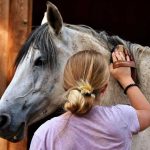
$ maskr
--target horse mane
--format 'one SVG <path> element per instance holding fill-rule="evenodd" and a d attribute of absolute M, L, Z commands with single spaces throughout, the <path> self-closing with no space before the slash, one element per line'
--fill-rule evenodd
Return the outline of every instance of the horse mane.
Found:
<path fill-rule="evenodd" d="M 52 37 L 49 31 L 48 25 L 47 23 L 40 26 L 31 33 L 23 46 L 17 56 L 15 63 L 15 67 L 17 68 L 17 67 L 21 61 L 23 61 L 28 52 L 30 47 L 33 46 L 34 50 L 35 49 L 41 50 L 40 51 L 45 58 L 48 63 L 49 64 L 51 69 L 56 68 L 57 62 L 57 53 L 55 45 L 52 39 Z"/>
<path fill-rule="evenodd" d="M 86 25 L 75 25 L 69 24 L 65 24 L 65 26 L 71 29 L 85 33 L 92 35 L 96 38 L 99 38 L 99 35 L 97 31 L 90 27 Z"/>
<path fill-rule="evenodd" d="M 142 56 L 144 53 L 149 55 L 150 53 L 150 48 L 148 47 L 144 47 L 140 45 L 135 43 L 136 44 L 134 44 L 129 41 L 124 40 L 118 36 L 115 35 L 111 36 L 106 33 L 108 32 L 102 31 L 97 31 L 92 28 L 88 26 L 82 25 L 75 25 L 65 24 L 66 27 L 79 31 L 85 33 L 89 34 L 93 36 L 103 44 L 103 46 L 111 52 L 114 48 L 116 46 L 120 44 L 125 46 L 130 52 L 135 59 L 135 60 L 139 60 L 137 59 Z M 138 63 L 137 61 L 136 63 Z"/>
<path fill-rule="evenodd" d="M 106 47 L 111 50 L 112 49 L 119 44 L 124 44 L 124 45 L 128 44 L 124 41 L 118 36 L 109 36 L 107 32 L 103 31 L 99 31 L 95 30 L 92 28 L 86 25 L 77 25 L 65 24 L 66 27 L 79 31 L 85 33 L 89 34 L 93 36 L 100 41 L 101 41 L 102 44 Z"/>
<path fill-rule="evenodd" d="M 31 46 L 33 46 L 34 49 L 36 49 L 40 50 L 42 54 L 46 59 L 51 69 L 56 68 L 57 64 L 57 51 L 54 42 L 53 42 L 51 33 L 49 32 L 49 28 L 47 23 L 45 23 L 33 31 L 23 46 L 17 56 L 15 63 L 15 68 L 17 68 L 17 67 L 22 60 L 23 62 L 23 60 L 27 54 L 30 47 Z M 126 41 L 122 39 L 118 36 L 110 36 L 104 31 L 97 31 L 90 27 L 85 25 L 77 25 L 65 24 L 65 27 L 91 35 L 101 42 L 104 46 L 105 47 L 111 51 L 116 45 L 121 44 L 125 45 L 129 50 L 130 48 L 131 53 L 135 55 L 135 54 L 138 55 L 138 53 L 136 51 L 139 47 L 143 49 L 142 47 L 136 44 L 132 44 L 128 41 Z"/>

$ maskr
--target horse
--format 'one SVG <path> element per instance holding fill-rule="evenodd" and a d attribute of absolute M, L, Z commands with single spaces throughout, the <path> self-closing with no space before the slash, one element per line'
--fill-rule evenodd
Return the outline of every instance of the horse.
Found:
<path fill-rule="evenodd" d="M 31 34 L 18 54 L 15 64 L 16 70 L 12 80 L 0 100 L 0 137 L 8 140 L 12 142 L 17 142 L 23 139 L 27 129 L 27 127 L 39 120 L 51 114 L 58 108 L 62 108 L 65 101 L 64 97 L 63 80 L 63 69 L 69 57 L 79 51 L 86 50 L 97 50 L 104 56 L 110 65 L 111 49 L 118 44 L 123 44 L 133 56 L 136 64 L 137 71 L 138 85 L 146 97 L 150 102 L 150 86 L 148 73 L 150 75 L 150 48 L 146 47 L 126 41 L 117 36 L 109 36 L 105 31 L 98 32 L 88 26 L 82 25 L 73 25 L 64 23 L 61 14 L 55 5 L 49 2 L 47 3 L 47 23 L 45 23 L 39 27 Z M 130 104 L 127 97 L 118 83 L 112 76 L 110 80 L 107 91 L 101 100 L 100 105 Z M 146 129 L 145 131 L 133 136 L 133 140 L 132 149 L 135 150 L 150 149 L 150 144 L 149 140 L 150 136 L 150 129 Z"/>

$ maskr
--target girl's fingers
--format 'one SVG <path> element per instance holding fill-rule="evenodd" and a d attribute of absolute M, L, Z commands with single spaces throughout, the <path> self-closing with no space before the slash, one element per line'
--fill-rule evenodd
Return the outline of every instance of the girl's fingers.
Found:
<path fill-rule="evenodd" d="M 116 51 L 115 54 L 117 60 L 122 60 L 122 55 L 121 57 L 120 52 Z"/>
<path fill-rule="evenodd" d="M 124 55 L 123 52 L 119 52 L 119 54 L 121 58 L 121 59 L 125 61 L 126 60 Z"/>
<path fill-rule="evenodd" d="M 129 61 L 130 61 L 130 59 L 129 55 L 126 55 L 126 60 Z"/>
<path fill-rule="evenodd" d="M 115 53 L 113 51 L 112 56 L 113 63 L 114 62 L 118 61 L 117 60 Z"/>
<path fill-rule="evenodd" d="M 112 56 L 114 60 L 114 61 L 121 60 L 126 61 L 126 57 L 124 53 L 120 51 L 117 51 L 113 52 Z"/>

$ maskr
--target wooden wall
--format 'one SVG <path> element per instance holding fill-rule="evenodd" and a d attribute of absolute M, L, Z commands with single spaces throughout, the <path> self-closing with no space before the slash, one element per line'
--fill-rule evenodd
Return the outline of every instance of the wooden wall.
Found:
<path fill-rule="evenodd" d="M 2 95 L 8 84 L 12 73 L 13 72 L 12 65 L 18 52 L 20 48 L 24 42 L 27 36 L 31 30 L 32 9 L 32 0 L 0 0 L 0 96 Z M 15 144 L 7 141 L 3 139 L 0 139 L 0 150 L 26 150 L 27 144 L 27 139 Z"/>

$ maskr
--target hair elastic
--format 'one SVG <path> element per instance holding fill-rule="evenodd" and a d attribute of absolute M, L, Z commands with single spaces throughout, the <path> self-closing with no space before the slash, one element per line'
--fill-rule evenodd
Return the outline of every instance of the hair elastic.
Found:
<path fill-rule="evenodd" d="M 134 83 L 132 84 L 130 84 L 127 86 L 126 87 L 124 90 L 124 94 L 127 94 L 127 90 L 131 87 L 136 86 L 138 87 L 138 85 Z"/>

